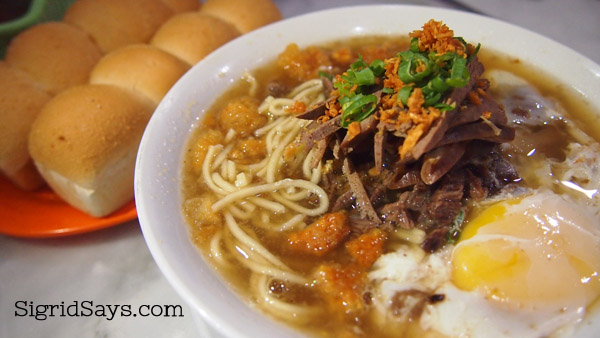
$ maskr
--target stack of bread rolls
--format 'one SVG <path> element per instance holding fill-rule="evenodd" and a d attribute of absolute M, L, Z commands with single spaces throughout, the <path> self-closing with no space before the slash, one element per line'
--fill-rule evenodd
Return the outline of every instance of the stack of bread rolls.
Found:
<path fill-rule="evenodd" d="M 34 26 L 17 35 L 8 46 L 5 60 L 0 62 L 0 173 L 23 189 L 32 190 L 46 183 L 69 204 L 95 217 L 106 216 L 133 199 L 133 175 L 136 154 L 144 129 L 155 108 L 174 83 L 192 66 L 221 45 L 238 36 L 282 18 L 278 8 L 271 0 L 206 0 L 203 4 L 197 0 L 77 0 L 67 11 L 62 21 L 45 23 Z"/>

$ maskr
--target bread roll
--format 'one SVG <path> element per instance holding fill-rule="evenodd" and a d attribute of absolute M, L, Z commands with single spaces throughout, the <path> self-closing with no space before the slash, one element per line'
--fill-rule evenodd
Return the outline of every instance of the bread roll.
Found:
<path fill-rule="evenodd" d="M 66 12 L 63 20 L 80 28 L 89 34 L 105 53 L 130 44 L 147 42 L 161 25 L 175 13 L 161 0 L 78 0 Z"/>
<path fill-rule="evenodd" d="M 199 9 L 201 5 L 200 0 L 161 0 L 175 13 L 179 13 L 191 11 L 195 11 Z"/>
<path fill-rule="evenodd" d="M 53 95 L 75 85 L 87 83 L 90 71 L 100 58 L 102 54 L 99 48 L 84 31 L 65 23 L 59 22 L 49 22 L 34 26 L 22 32 L 13 39 L 7 49 L 5 61 L 12 66 L 26 72 L 32 79 L 40 84 L 47 91 Z"/>
<path fill-rule="evenodd" d="M 100 217 L 111 213 L 133 198 L 133 187 L 134 165 L 138 146 L 145 127 L 153 111 L 152 104 L 144 98 L 114 86 L 89 84 L 71 88 L 59 94 L 46 104 L 33 124 L 29 139 L 29 151 L 40 173 L 55 192 L 71 205 L 95 217 Z"/>
<path fill-rule="evenodd" d="M 26 74 L 10 66 L 4 62 L 0 60 L 0 172 L 21 188 L 27 190 L 32 190 L 42 185 L 43 181 L 32 165 L 27 146 L 28 137 L 31 125 L 41 109 L 50 99 L 50 95 L 37 86 Z"/>
<path fill-rule="evenodd" d="M 206 0 L 201 8 L 201 12 L 212 15 L 232 24 L 243 34 L 270 23 L 280 20 L 282 16 L 278 8 L 274 2 L 270 0 Z"/>
<path fill-rule="evenodd" d="M 180 13 L 174 16 L 161 26 L 151 40 L 150 44 L 159 48 L 177 57 L 191 65 L 195 64 L 217 48 L 239 35 L 238 30 L 233 26 L 215 17 L 197 12 Z"/>
<path fill-rule="evenodd" d="M 186 72 L 189 66 L 174 56 L 155 47 L 144 44 L 137 44 L 118 49 L 104 56 L 93 69 L 90 78 L 90 84 L 111 84 L 144 96 L 151 100 L 156 107 L 175 82 Z"/>

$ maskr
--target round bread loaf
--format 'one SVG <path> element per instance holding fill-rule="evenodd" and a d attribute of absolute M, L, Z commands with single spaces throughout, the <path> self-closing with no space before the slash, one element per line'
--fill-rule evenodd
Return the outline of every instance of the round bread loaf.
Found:
<path fill-rule="evenodd" d="M 189 12 L 176 15 L 171 18 L 161 26 L 151 40 L 150 44 L 159 48 L 177 57 L 191 65 L 195 64 L 217 48 L 236 37 L 240 34 L 238 30 L 230 24 L 218 18 L 197 12 Z"/>
<path fill-rule="evenodd" d="M 179 13 L 198 10 L 201 6 L 201 4 L 199 0 L 161 0 L 175 13 Z"/>
<path fill-rule="evenodd" d="M 60 22 L 49 22 L 34 26 L 22 32 L 13 39 L 7 49 L 5 61 L 12 66 L 25 72 L 44 89 L 53 95 L 75 85 L 86 83 L 90 72 L 102 55 L 101 51 L 85 32 L 71 25 Z"/>
<path fill-rule="evenodd" d="M 147 42 L 155 32 L 174 12 L 161 0 L 78 0 L 66 12 L 63 20 L 80 28 L 89 34 L 105 53 L 130 44 Z"/>
<path fill-rule="evenodd" d="M 188 70 L 189 66 L 174 56 L 155 47 L 144 44 L 135 44 L 118 49 L 104 56 L 93 69 L 90 78 L 90 84 L 111 84 L 144 96 L 153 102 L 156 107 L 174 83 Z"/>
<path fill-rule="evenodd" d="M 29 151 L 40 173 L 55 192 L 71 205 L 93 216 L 100 217 L 111 213 L 133 198 L 133 182 L 135 158 L 141 137 L 153 110 L 152 104 L 141 96 L 133 95 L 126 90 L 110 85 L 99 85 L 87 84 L 69 89 L 56 96 L 46 104 L 32 126 L 29 139 Z"/>
<path fill-rule="evenodd" d="M 282 16 L 278 8 L 274 2 L 270 0 L 206 0 L 201 8 L 201 12 L 212 15 L 232 24 L 243 34 L 270 23 L 280 20 Z"/>
<path fill-rule="evenodd" d="M 31 125 L 44 105 L 51 99 L 50 95 L 37 86 L 26 74 L 10 66 L 4 62 L 0 60 L 0 171 L 18 186 L 26 190 L 32 190 L 42 185 L 43 181 L 32 166 L 27 145 Z"/>

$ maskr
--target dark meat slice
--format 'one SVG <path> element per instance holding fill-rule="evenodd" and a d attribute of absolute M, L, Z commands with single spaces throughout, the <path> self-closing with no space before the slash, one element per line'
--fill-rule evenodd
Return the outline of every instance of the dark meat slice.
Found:
<path fill-rule="evenodd" d="M 286 96 L 284 95 L 290 91 L 288 90 L 290 90 L 286 84 L 280 81 L 275 81 L 268 83 L 266 87 L 265 86 L 266 91 L 265 96 L 281 97 Z"/>
<path fill-rule="evenodd" d="M 430 197 L 431 193 L 431 189 L 422 182 L 412 187 L 414 188 L 410 191 L 406 191 L 400 194 L 398 201 L 405 208 L 420 213 L 424 212 L 428 204 Z"/>
<path fill-rule="evenodd" d="M 327 95 L 329 95 L 334 89 L 333 83 L 332 80 L 327 77 L 322 76 L 321 79 L 322 82 L 324 87 L 323 90 L 326 94 Z"/>
<path fill-rule="evenodd" d="M 347 132 L 345 136 L 340 145 L 341 149 L 346 149 L 351 148 L 362 142 L 366 137 L 371 135 L 374 130 L 376 130 L 378 122 L 376 116 L 373 114 L 368 117 L 360 122 L 360 134 L 356 135 L 350 139 L 350 138 Z"/>
<path fill-rule="evenodd" d="M 440 142 L 439 141 L 438 146 L 459 142 L 471 140 L 481 140 L 499 143 L 509 142 L 513 140 L 515 136 L 515 128 L 504 126 L 496 126 L 497 130 L 486 123 L 482 121 L 458 126 L 447 131 Z"/>
<path fill-rule="evenodd" d="M 420 176 L 418 167 L 411 167 L 407 171 L 403 165 L 398 167 L 397 167 L 394 173 L 390 178 L 391 178 L 387 183 L 386 181 L 388 189 L 397 190 L 402 189 L 413 186 L 422 182 Z"/>
<path fill-rule="evenodd" d="M 343 171 L 348 180 L 348 182 L 353 193 L 356 207 L 362 217 L 377 224 L 382 224 L 381 220 L 372 205 L 358 173 L 354 169 L 347 156 L 343 161 Z"/>
<path fill-rule="evenodd" d="M 383 145 L 385 141 L 385 130 L 379 126 L 381 123 L 377 126 L 378 131 L 374 134 L 374 149 L 373 147 L 374 155 L 374 169 L 376 173 L 381 173 L 383 169 Z"/>
<path fill-rule="evenodd" d="M 382 226 L 379 224 L 355 215 L 356 216 L 350 216 L 348 219 L 351 230 L 350 238 L 355 238 L 362 234 L 366 233 L 372 229 L 380 227 Z M 386 231 L 390 231 L 394 228 L 384 229 L 382 230 Z"/>
<path fill-rule="evenodd" d="M 370 191 L 369 190 L 370 195 L 370 199 L 371 203 L 375 206 L 379 204 L 385 197 L 387 189 L 386 185 L 383 183 L 374 183 L 374 184 Z"/>
<path fill-rule="evenodd" d="M 473 174 L 470 169 L 466 169 L 465 171 L 467 175 L 467 186 L 469 198 L 470 198 L 476 201 L 480 201 L 488 196 L 488 190 L 483 185 L 482 179 Z"/>
<path fill-rule="evenodd" d="M 332 212 L 335 212 L 340 211 L 347 208 L 348 207 L 353 203 L 354 199 L 354 195 L 352 191 L 353 190 L 348 190 L 337 198 L 331 209 Z"/>
<path fill-rule="evenodd" d="M 442 146 L 435 149 L 429 152 L 424 155 L 423 162 L 420 173 L 420 176 L 424 183 L 430 185 L 436 182 L 450 170 L 458 162 L 465 152 L 466 146 L 466 142 L 461 142 Z"/>
<path fill-rule="evenodd" d="M 508 122 L 508 119 L 505 112 L 496 101 L 490 98 L 484 98 L 480 105 L 471 104 L 467 106 L 463 106 L 459 112 L 449 124 L 449 128 L 468 123 L 474 122 L 480 119 L 487 111 L 489 114 L 488 120 L 496 125 L 506 126 Z"/>
<path fill-rule="evenodd" d="M 395 202 L 385 205 L 380 211 L 382 215 L 383 220 L 383 224 L 389 225 L 393 228 L 398 226 L 404 229 L 410 229 L 414 228 L 415 224 L 413 219 L 410 215 L 409 211 L 403 207 L 402 203 Z"/>
<path fill-rule="evenodd" d="M 508 184 L 514 182 L 520 181 L 520 178 L 515 168 L 501 152 L 498 144 L 482 141 L 474 141 L 469 143 L 467 150 L 463 158 L 463 165 L 471 170 L 476 177 L 480 178 L 482 182 L 482 186 L 488 190 L 488 194 L 494 194 Z"/>
<path fill-rule="evenodd" d="M 472 89 L 483 72 L 485 67 L 475 58 L 466 65 L 470 73 L 470 82 L 464 87 L 454 89 L 449 96 L 449 101 L 456 103 L 456 108 L 453 110 L 443 112 L 441 117 L 434 122 L 430 129 L 415 145 L 407 154 L 404 161 L 410 161 L 419 159 L 422 155 L 436 146 L 443 137 L 449 127 L 450 123 L 460 111 L 461 103 Z"/>
<path fill-rule="evenodd" d="M 328 147 L 329 137 L 326 138 L 321 140 L 317 141 L 315 152 L 313 153 L 313 157 L 311 165 L 311 168 L 316 168 L 319 164 L 324 156 Z"/>
<path fill-rule="evenodd" d="M 300 137 L 300 144 L 303 144 L 307 150 L 311 149 L 317 141 L 324 139 L 333 134 L 342 128 L 340 123 L 341 121 L 341 115 L 339 115 L 334 118 L 330 119 L 325 122 L 316 125 L 315 127 L 309 128 L 304 129 Z M 309 125 L 312 125 L 316 122 L 314 122 Z"/>
<path fill-rule="evenodd" d="M 303 112 L 296 115 L 294 116 L 299 119 L 311 120 L 315 120 L 319 117 L 325 114 L 327 101 L 326 101 L 319 103 L 312 107 L 310 107 L 304 112 Z"/>
<path fill-rule="evenodd" d="M 427 252 L 432 253 L 440 249 L 446 242 L 447 236 L 449 232 L 450 228 L 446 226 L 435 229 L 427 235 L 421 246 L 422 249 Z"/>
<path fill-rule="evenodd" d="M 425 227 L 439 227 L 450 226 L 458 214 L 462 206 L 462 201 L 464 193 L 465 179 L 464 171 L 457 169 L 445 175 L 437 189 L 432 194 L 425 212 L 419 218 L 419 223 Z"/>

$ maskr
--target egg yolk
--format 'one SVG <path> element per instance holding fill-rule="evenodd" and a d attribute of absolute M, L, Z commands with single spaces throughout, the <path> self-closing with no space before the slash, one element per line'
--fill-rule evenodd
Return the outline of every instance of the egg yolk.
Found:
<path fill-rule="evenodd" d="M 600 243 L 597 216 L 573 202 L 551 192 L 544 192 L 521 199 L 500 202 L 486 209 L 466 225 L 460 240 L 454 250 L 452 257 L 452 281 L 458 288 L 469 291 L 480 290 L 489 298 L 521 308 L 526 307 L 531 308 L 550 307 L 556 310 L 585 307 L 595 300 L 600 294 Z"/>

